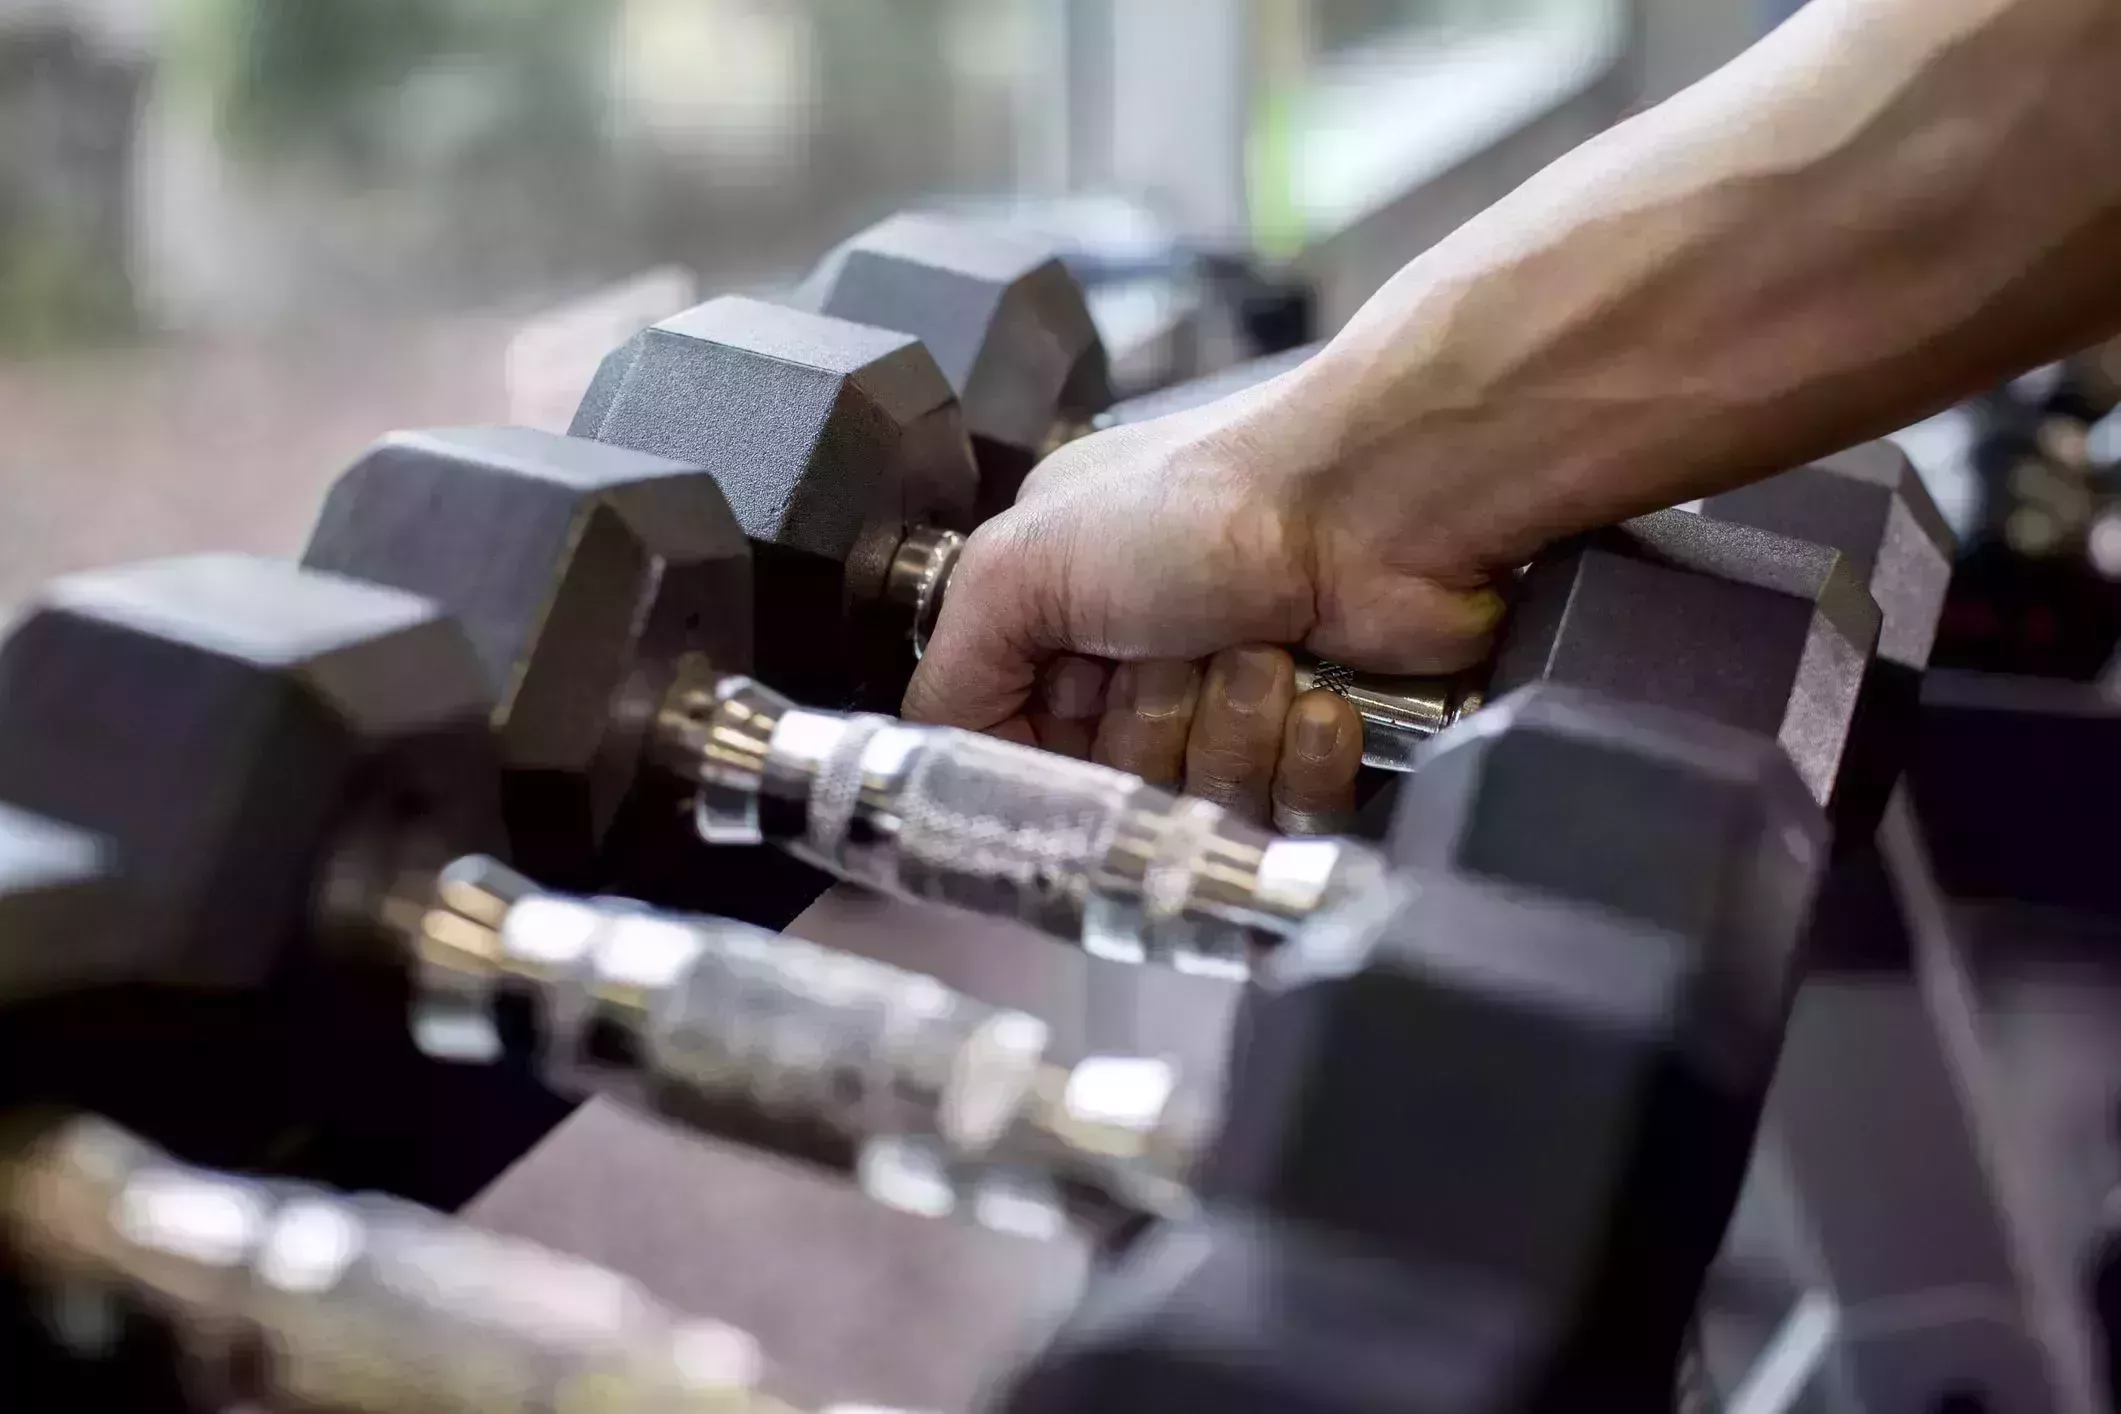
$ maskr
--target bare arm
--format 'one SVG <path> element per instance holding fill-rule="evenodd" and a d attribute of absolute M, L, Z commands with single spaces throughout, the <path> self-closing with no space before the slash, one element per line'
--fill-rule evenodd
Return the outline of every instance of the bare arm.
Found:
<path fill-rule="evenodd" d="M 1155 735 L 1166 760 L 1183 744 L 1189 785 L 1242 777 L 1258 798 L 1276 767 L 1272 748 L 1218 750 L 1216 772 L 1193 770 L 1219 688 L 1210 674 L 1188 740 L 1185 714 L 1064 733 L 1047 731 L 1053 670 L 1063 668 L 1074 702 L 1095 703 L 1096 661 L 1194 660 L 1244 643 L 1299 644 L 1363 668 L 1449 670 L 1477 658 L 1501 610 L 1491 579 L 1557 537 L 1747 481 L 1878 434 L 2121 325 L 2121 0 L 1817 0 L 1771 37 L 1689 90 L 1584 145 L 1409 265 L 1303 367 L 1217 404 L 1077 442 L 1035 470 L 1016 507 L 973 536 L 906 706 L 909 715 L 1028 735 L 1145 770 L 1124 742 Z"/>
<path fill-rule="evenodd" d="M 1490 564 L 1522 558 L 1552 536 L 1725 488 L 1898 427 L 2022 368 L 2090 342 L 2121 322 L 2121 5 L 2102 0 L 1817 0 L 1771 37 L 1695 87 L 1581 147 L 1409 266 L 1370 302 L 1303 379 L 1319 495 L 1357 497 L 1400 532 L 1418 524 L 1404 568 L 1467 568 L 1457 552 L 1473 550 Z"/>

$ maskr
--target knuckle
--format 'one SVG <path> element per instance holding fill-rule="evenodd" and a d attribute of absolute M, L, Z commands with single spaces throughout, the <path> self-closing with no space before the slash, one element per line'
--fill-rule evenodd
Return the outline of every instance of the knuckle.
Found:
<path fill-rule="evenodd" d="M 1258 789 L 1272 774 L 1274 762 L 1266 752 L 1216 744 L 1194 747 L 1187 752 L 1186 766 L 1189 785 L 1229 792 L 1246 792 Z"/>

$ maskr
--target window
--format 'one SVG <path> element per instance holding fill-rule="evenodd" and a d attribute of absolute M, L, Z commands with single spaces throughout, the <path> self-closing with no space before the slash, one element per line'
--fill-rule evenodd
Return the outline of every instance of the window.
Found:
<path fill-rule="evenodd" d="M 1587 87 L 1620 59 L 1626 35 L 1627 9 L 1619 0 L 1312 0 L 1287 6 L 1263 34 L 1259 99 L 1250 133 L 1252 224 L 1256 244 L 1290 254 L 1469 157 Z"/>

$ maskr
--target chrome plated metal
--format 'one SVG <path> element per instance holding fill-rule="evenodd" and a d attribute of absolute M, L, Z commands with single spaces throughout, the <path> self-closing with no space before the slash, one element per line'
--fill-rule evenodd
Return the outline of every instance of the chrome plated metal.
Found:
<path fill-rule="evenodd" d="M 1298 654 L 1295 680 L 1298 692 L 1321 688 L 1342 697 L 1354 707 L 1364 726 L 1364 764 L 1396 772 L 1410 771 L 1420 744 L 1478 709 L 1483 699 L 1479 688 L 1464 676 L 1399 676 L 1362 673 L 1325 660 Z"/>
<path fill-rule="evenodd" d="M 916 660 L 922 656 L 942 606 L 944 588 L 963 548 L 966 537 L 959 532 L 935 527 L 917 526 L 906 531 L 886 571 L 885 598 L 902 609 L 909 615 L 911 644 Z"/>
<path fill-rule="evenodd" d="M 831 873 L 886 893 L 1017 920 L 1100 955 L 1223 976 L 1244 976 L 1254 949 L 1286 935 L 1337 892 L 1375 877 L 1376 857 L 1352 841 L 1290 841 L 1242 822 L 1211 803 L 1171 795 L 1122 772 L 971 732 L 799 709 L 749 679 L 730 678 L 714 689 L 718 710 L 699 733 L 718 753 L 693 773 L 703 784 L 698 811 L 701 833 L 711 841 L 773 841 Z"/>
<path fill-rule="evenodd" d="M 1031 1015 L 978 1002 L 928 977 L 732 921 L 660 914 L 636 904 L 542 894 L 493 860 L 452 865 L 416 938 L 416 1036 L 427 1053 L 446 1059 L 493 1060 L 504 1050 L 496 1003 L 503 994 L 533 1001 L 535 1064 L 563 1092 L 628 1094 L 712 1131 L 725 1118 L 749 1141 L 809 1156 L 820 1133 L 836 1137 L 874 1197 L 924 1211 L 974 1210 L 995 1178 L 1027 1175 L 1097 1195 L 1101 1208 L 1163 1211 L 1179 1200 L 1202 1118 L 1190 1108 L 1169 1062 L 1153 1057 L 1099 1056 L 1072 1066 L 1048 1058 L 1048 1027 Z M 909 1182 L 911 1157 L 927 1159 L 925 1181 Z"/>
<path fill-rule="evenodd" d="M 10 1154 L 0 1169 L 0 1220 L 35 1289 L 117 1289 L 162 1313 L 216 1402 L 357 1414 L 403 1414 L 407 1410 L 531 1414 L 594 1407 L 672 1414 L 793 1414 L 789 1407 L 756 1391 L 760 1358 L 750 1337 L 722 1323 L 677 1315 L 613 1272 L 389 1198 L 340 1194 L 311 1185 L 235 1177 L 180 1164 L 114 1125 L 86 1118 L 67 1120 Z"/>

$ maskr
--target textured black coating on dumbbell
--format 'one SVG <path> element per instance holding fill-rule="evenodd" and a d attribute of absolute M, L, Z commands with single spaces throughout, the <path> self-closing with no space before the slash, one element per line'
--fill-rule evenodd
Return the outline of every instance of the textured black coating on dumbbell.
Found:
<path fill-rule="evenodd" d="M 95 1109 L 216 1163 L 275 1167 L 448 1200 L 428 1147 L 439 1135 L 519 1145 L 557 1116 L 554 1107 L 510 1110 L 484 1088 L 479 1125 L 435 1121 L 435 1077 L 410 1046 L 396 926 L 385 913 L 395 887 L 463 854 L 502 846 L 485 682 L 463 632 L 430 600 L 273 560 L 202 555 L 76 575 L 46 586 L 0 646 L 0 799 L 102 837 L 124 888 L 117 933 L 124 974 L 96 992 L 60 996 L 3 1026 L 13 1100 Z"/>
<path fill-rule="evenodd" d="M 608 883 L 607 841 L 614 831 L 638 836 L 645 814 L 665 829 L 683 806 L 676 789 L 642 767 L 648 726 L 683 654 L 699 655 L 721 671 L 748 672 L 753 654 L 750 550 L 710 472 L 621 447 L 525 429 L 475 427 L 396 434 L 373 447 L 334 483 L 304 555 L 306 564 L 432 597 L 462 622 L 491 695 L 510 839 L 517 864 L 552 887 L 578 889 Z"/>
<path fill-rule="evenodd" d="M 993 225 L 924 214 L 900 214 L 852 237 L 829 253 L 803 287 L 798 302 L 823 314 L 914 335 L 923 343 L 959 397 L 980 467 L 979 518 L 984 519 L 1011 505 L 1025 475 L 1042 455 L 1105 409 L 1112 401 L 1108 361 L 1080 285 L 1059 259 L 1038 241 Z"/>
<path fill-rule="evenodd" d="M 1519 690 L 1427 744 L 1418 769 L 1402 788 L 1386 853 L 1395 864 L 1486 879 L 1516 890 L 1617 913 L 1736 954 L 1775 954 L 1804 923 L 1818 861 L 1791 854 L 1780 837 L 1790 831 L 1808 848 L 1806 794 L 1772 741 L 1685 713 L 1626 704 L 1551 684 Z"/>
<path fill-rule="evenodd" d="M 1757 483 L 1704 500 L 1701 515 L 1746 524 L 1839 550 L 1881 611 L 1877 651 L 1864 681 L 1833 813 L 1839 848 L 1857 848 L 1869 842 L 1903 766 L 1920 688 L 1945 607 L 1956 549 L 1951 532 L 1905 455 L 1890 442 L 1867 443 Z"/>
<path fill-rule="evenodd" d="M 986 1407 L 1000 1414 L 1160 1414 L 1181 1410 L 1215 1410 L 1230 1414 L 1504 1414 L 1541 1409 L 1650 1409 L 1649 1402 L 1598 1403 L 1590 1396 L 1619 1392 L 1556 1379 L 1554 1311 L 1521 1306 L 1510 1289 L 1443 1265 L 1422 1269 L 1381 1257 L 1366 1246 L 1308 1226 L 1212 1209 L 1196 1218 L 1153 1226 L 1115 1264 L 1092 1273 L 1078 1305 L 1038 1351 L 1005 1377 Z"/>
<path fill-rule="evenodd" d="M 975 518 L 978 473 L 953 389 L 926 351 L 912 336 L 740 297 L 709 301 L 644 331 L 605 359 L 571 425 L 574 435 L 675 459 L 710 471 L 754 549 L 754 652 L 761 677 L 817 706 L 895 708 L 913 660 L 883 598 L 890 562 L 907 527 L 917 524 L 969 531 Z"/>
<path fill-rule="evenodd" d="M 1868 663 L 1879 635 L 1879 613 L 1847 557 L 1832 548 L 1673 509 L 1638 518 L 1564 543 L 1535 561 L 1518 584 L 1487 688 L 1491 699 L 1533 682 L 1557 682 L 1592 689 L 1620 700 L 1677 709 L 1779 740 L 1814 798 L 1830 806 L 1840 788 L 1850 731 Z"/>
<path fill-rule="evenodd" d="M 1744 1174 L 1798 971 L 1798 949 L 1827 847 L 1824 818 L 1772 741 L 1728 727 L 1548 686 L 1502 702 L 1442 736 L 1412 781 L 1405 808 L 1424 828 L 1397 843 L 1416 870 L 1397 910 L 1319 919 L 1257 968 L 1243 1011 L 1224 1125 L 1204 1159 L 1198 1187 L 1206 1198 L 1369 1239 L 1379 1253 L 1482 1275 L 1527 1308 L 1559 1310 L 1572 1358 L 1670 1370 Z M 1645 883 L 1606 876 L 1644 867 L 1676 876 Z"/>
<path fill-rule="evenodd" d="M 357 873 L 371 879 L 417 856 L 439 860 L 499 844 L 485 685 L 461 631 L 435 604 L 410 594 L 265 559 L 202 555 L 85 573 L 47 585 L 0 647 L 0 798 L 106 836 L 138 899 L 136 979 L 206 987 L 255 985 L 272 972 L 295 938 L 343 932 L 349 944 L 376 922 L 333 907 Z"/>

